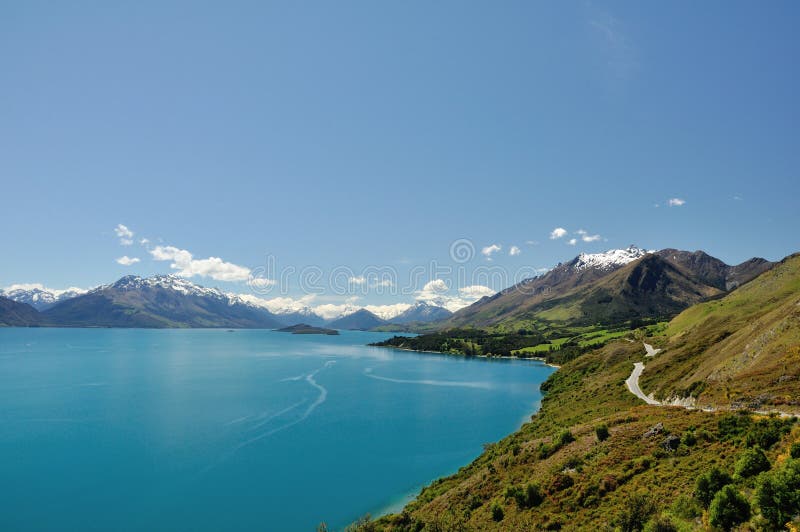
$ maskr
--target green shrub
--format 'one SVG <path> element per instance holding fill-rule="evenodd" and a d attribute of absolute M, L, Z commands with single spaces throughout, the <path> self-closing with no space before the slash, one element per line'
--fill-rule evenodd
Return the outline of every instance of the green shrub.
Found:
<path fill-rule="evenodd" d="M 570 430 L 566 429 L 560 433 L 557 440 L 559 447 L 565 446 L 576 440 Z"/>
<path fill-rule="evenodd" d="M 800 442 L 797 442 L 792 444 L 790 450 L 790 454 L 791 458 L 797 459 L 800 458 Z"/>
<path fill-rule="evenodd" d="M 794 420 L 793 419 L 785 420 L 778 418 L 767 418 L 758 421 L 750 428 L 745 437 L 745 443 L 749 446 L 753 446 L 757 445 L 764 449 L 768 449 L 780 440 L 784 434 L 788 433 Z"/>
<path fill-rule="evenodd" d="M 800 514 L 800 460 L 789 459 L 781 468 L 762 475 L 758 479 L 755 492 L 755 503 L 758 507 L 763 518 L 769 522 L 776 529 L 782 529 L 796 514 Z"/>
<path fill-rule="evenodd" d="M 615 525 L 620 528 L 623 532 L 638 532 L 643 530 L 645 524 L 656 509 L 652 500 L 647 496 L 643 494 L 633 494 L 624 501 L 622 511 L 615 521 Z"/>
<path fill-rule="evenodd" d="M 770 469 L 770 463 L 766 456 L 760 447 L 756 446 L 743 451 L 735 466 L 735 475 L 742 478 L 748 478 Z"/>
<path fill-rule="evenodd" d="M 543 495 L 538 485 L 534 483 L 530 483 L 525 486 L 511 486 L 506 488 L 505 495 L 506 499 L 513 498 L 520 509 L 525 509 L 534 507 L 540 505 L 543 500 Z"/>
<path fill-rule="evenodd" d="M 502 521 L 504 518 L 504 512 L 502 506 L 496 502 L 491 505 L 491 511 L 492 519 L 496 522 Z"/>
<path fill-rule="evenodd" d="M 598 441 L 605 441 L 610 435 L 608 427 L 605 424 L 595 427 L 595 431 Z"/>
<path fill-rule="evenodd" d="M 699 505 L 696 500 L 685 495 L 680 495 L 673 503 L 670 508 L 673 514 L 681 518 L 689 520 L 699 517 L 702 513 L 702 509 Z"/>
<path fill-rule="evenodd" d="M 345 532 L 376 532 L 376 526 L 374 522 L 371 518 L 370 514 L 366 514 L 355 522 L 349 525 L 345 528 Z"/>
<path fill-rule="evenodd" d="M 704 507 L 708 507 L 717 492 L 724 486 L 732 483 L 732 479 L 730 475 L 722 471 L 715 467 L 708 472 L 699 476 L 696 481 L 694 496 L 702 503 Z"/>
<path fill-rule="evenodd" d="M 687 447 L 691 447 L 695 445 L 697 441 L 697 439 L 693 430 L 687 430 L 683 435 L 681 439 L 681 443 Z"/>
<path fill-rule="evenodd" d="M 646 524 L 644 528 L 644 532 L 678 532 L 678 529 L 672 521 L 668 517 L 664 516 L 659 516 L 659 517 L 652 519 Z"/>
<path fill-rule="evenodd" d="M 750 507 L 748 502 L 732 485 L 725 485 L 714 497 L 709 508 L 709 522 L 712 526 L 728 530 L 732 528 L 736 525 L 746 521 L 750 518 Z"/>
<path fill-rule="evenodd" d="M 739 413 L 726 414 L 721 417 L 718 422 L 718 432 L 721 439 L 732 439 L 743 435 L 749 430 L 753 423 L 752 419 L 748 413 L 744 412 L 737 412 Z"/>

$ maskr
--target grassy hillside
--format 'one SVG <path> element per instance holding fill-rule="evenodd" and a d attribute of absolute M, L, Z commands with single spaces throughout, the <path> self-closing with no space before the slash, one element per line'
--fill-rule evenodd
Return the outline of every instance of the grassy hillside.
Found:
<path fill-rule="evenodd" d="M 776 408 L 786 411 L 800 412 L 800 254 L 787 258 L 772 269 L 723 298 L 691 307 L 672 320 L 659 342 L 665 351 L 649 363 L 642 377 L 642 388 L 661 398 L 693 396 L 699 405 L 717 405 L 754 408 Z"/>

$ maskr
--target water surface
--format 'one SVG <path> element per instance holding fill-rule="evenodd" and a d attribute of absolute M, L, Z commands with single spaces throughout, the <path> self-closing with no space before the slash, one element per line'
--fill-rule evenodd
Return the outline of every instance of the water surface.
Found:
<path fill-rule="evenodd" d="M 344 331 L 340 336 L 297 335 L 255 330 L 0 329 L 0 483 L 6 487 L 0 501 L 0 530 L 313 530 L 321 520 L 338 529 L 368 511 L 374 514 L 399 503 L 434 478 L 454 472 L 477 456 L 486 442 L 495 441 L 516 429 L 538 407 L 540 383 L 553 371 L 539 362 L 515 360 L 492 361 L 420 354 L 365 346 L 390 335 Z"/>

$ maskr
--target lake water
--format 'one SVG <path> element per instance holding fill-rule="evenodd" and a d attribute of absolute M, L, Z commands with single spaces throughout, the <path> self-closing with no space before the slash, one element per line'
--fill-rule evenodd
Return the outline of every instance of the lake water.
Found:
<path fill-rule="evenodd" d="M 495 441 L 517 429 L 537 407 L 540 399 L 539 385 L 553 370 L 535 361 L 470 359 L 413 353 L 365 346 L 391 335 L 345 331 L 339 336 L 308 336 L 252 330 L 0 329 L 0 530 L 218 530 L 313 531 L 322 520 L 336 530 L 369 511 L 374 515 L 400 505 L 431 480 L 455 471 L 479 455 L 484 443 Z"/>

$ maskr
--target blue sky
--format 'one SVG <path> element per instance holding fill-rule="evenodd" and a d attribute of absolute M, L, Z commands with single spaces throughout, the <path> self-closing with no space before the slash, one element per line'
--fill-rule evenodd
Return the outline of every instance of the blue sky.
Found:
<path fill-rule="evenodd" d="M 340 266 L 358 273 L 371 266 L 396 268 L 402 279 L 417 265 L 450 264 L 451 243 L 468 238 L 476 257 L 458 266 L 469 271 L 489 265 L 510 270 L 550 267 L 579 253 L 623 247 L 702 249 L 732 264 L 756 255 L 776 260 L 798 249 L 800 134 L 797 24 L 800 6 L 791 2 L 550 3 L 428 2 L 116 2 L 41 3 L 0 1 L 0 67 L 1 285 L 38 282 L 53 287 L 98 285 L 125 275 L 183 271 L 198 283 L 247 293 L 245 281 L 227 282 L 233 265 L 254 271 L 273 257 L 278 268 L 316 266 L 327 275 Z M 414 294 L 387 294 L 361 286 L 361 303 L 412 301 Z M 191 253 L 190 269 L 176 265 L 165 245 Z M 121 223 L 134 233 L 133 245 L 123 246 L 114 230 Z M 301 297 L 298 281 L 291 281 L 274 296 Z M 316 302 L 343 302 L 343 294 L 318 294 Z M 501 248 L 488 259 L 480 250 L 494 244 Z M 123 255 L 140 261 L 126 267 L 115 261 Z M 557 226 L 568 230 L 563 238 L 548 238 Z"/>

